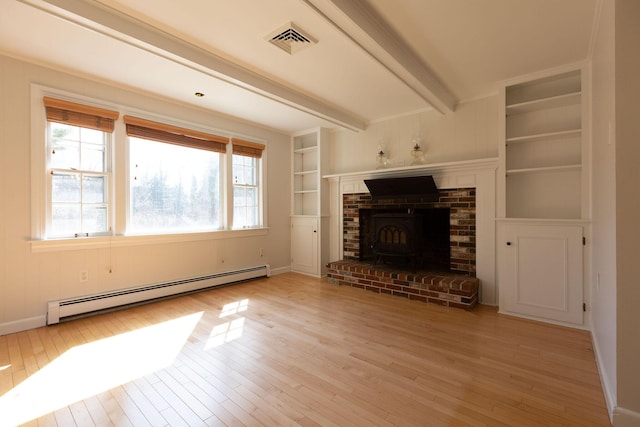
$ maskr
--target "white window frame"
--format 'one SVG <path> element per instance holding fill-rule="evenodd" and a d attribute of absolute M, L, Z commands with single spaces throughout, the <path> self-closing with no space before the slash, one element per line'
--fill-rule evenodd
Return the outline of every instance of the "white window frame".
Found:
<path fill-rule="evenodd" d="M 105 194 L 107 209 L 107 218 L 106 231 L 102 232 L 84 233 L 80 230 L 72 235 L 67 235 L 53 236 L 54 239 L 65 239 L 85 237 L 107 236 L 112 234 L 113 226 L 113 192 L 110 190 L 114 187 L 113 178 L 113 160 L 112 156 L 113 150 L 113 132 L 103 132 L 105 135 L 105 171 L 101 172 L 56 168 L 51 167 L 51 161 L 52 149 L 50 137 L 50 123 L 47 119 L 46 124 L 46 142 L 45 146 L 46 154 L 46 172 L 47 182 L 45 204 L 46 208 L 45 223 L 45 230 L 52 230 L 53 214 L 53 177 L 54 173 L 67 174 L 89 175 L 106 177 L 106 183 Z M 51 238 L 48 234 L 46 238 Z"/>
<path fill-rule="evenodd" d="M 237 237 L 266 236 L 269 230 L 267 212 L 267 148 L 263 152 L 259 173 L 260 183 L 260 210 L 261 226 L 257 228 L 232 229 L 233 219 L 233 203 L 231 143 L 227 144 L 227 152 L 222 163 L 223 167 L 223 218 L 224 230 L 214 231 L 144 235 L 126 235 L 126 225 L 128 221 L 129 180 L 128 163 L 129 153 L 128 140 L 121 117 L 127 114 L 142 116 L 149 115 L 137 108 L 112 104 L 97 99 L 33 83 L 31 87 L 30 107 L 31 114 L 31 236 L 28 240 L 33 253 L 56 251 L 134 246 L 150 244 L 225 239 Z M 44 96 L 48 96 L 120 112 L 120 118 L 116 122 L 110 145 L 111 176 L 109 184 L 109 222 L 111 230 L 110 235 L 80 238 L 62 238 L 46 239 L 48 201 L 47 192 L 47 148 L 48 140 L 46 115 L 42 100 Z M 232 133 L 162 116 L 155 116 L 148 119 L 188 128 L 191 127 L 214 133 L 231 135 Z M 267 146 L 266 141 L 251 136 L 235 135 L 242 138 L 261 141 Z"/>
<path fill-rule="evenodd" d="M 247 156 L 243 156 L 240 154 L 231 154 L 232 163 L 230 177 L 231 185 L 232 189 L 231 190 L 232 212 L 235 212 L 235 203 L 234 196 L 236 187 L 251 188 L 256 188 L 258 196 L 257 206 L 258 210 L 257 214 L 258 218 L 258 223 L 253 226 L 237 227 L 233 229 L 259 228 L 263 227 L 264 221 L 264 212 L 263 208 L 264 194 L 262 190 L 263 185 L 262 166 L 263 162 L 262 157 L 258 158 Z M 256 185 L 236 184 L 233 170 L 233 156 L 240 156 L 256 159 Z M 234 228 L 234 219 L 232 214 L 230 226 Z"/>

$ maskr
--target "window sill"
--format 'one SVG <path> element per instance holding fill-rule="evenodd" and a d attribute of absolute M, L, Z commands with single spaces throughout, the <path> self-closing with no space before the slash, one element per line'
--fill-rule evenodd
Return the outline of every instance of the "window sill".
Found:
<path fill-rule="evenodd" d="M 136 235 L 59 239 L 43 240 L 33 240 L 29 241 L 32 253 L 72 250 L 91 249 L 123 247 L 196 241 L 225 239 L 245 237 L 263 236 L 268 234 L 269 228 L 252 228 L 248 229 L 226 230 L 207 232 L 201 232 L 170 234 Z"/>

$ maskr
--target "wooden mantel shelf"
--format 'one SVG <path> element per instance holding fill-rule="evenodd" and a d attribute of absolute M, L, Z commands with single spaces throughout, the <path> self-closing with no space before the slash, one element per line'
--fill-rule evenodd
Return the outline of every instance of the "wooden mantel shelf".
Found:
<path fill-rule="evenodd" d="M 412 166 L 405 166 L 361 171 L 340 173 L 324 175 L 323 178 L 331 180 L 338 180 L 342 178 L 355 178 L 378 177 L 392 176 L 397 177 L 422 175 L 426 173 L 435 174 L 448 172 L 477 171 L 483 169 L 491 169 L 496 170 L 498 165 L 498 157 L 493 158 L 487 158 L 462 161 L 427 164 Z"/>

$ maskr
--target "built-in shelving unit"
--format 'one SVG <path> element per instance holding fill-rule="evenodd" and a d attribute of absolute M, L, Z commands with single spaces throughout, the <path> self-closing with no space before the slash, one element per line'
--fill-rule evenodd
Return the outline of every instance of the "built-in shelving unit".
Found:
<path fill-rule="evenodd" d="M 318 199 L 320 187 L 319 139 L 317 133 L 313 132 L 308 134 L 301 135 L 293 137 L 293 215 L 318 215 L 319 201 Z"/>
<path fill-rule="evenodd" d="M 326 264 L 328 260 L 328 182 L 322 177 L 328 163 L 328 129 L 319 128 L 295 135 L 292 139 L 292 200 L 291 204 L 292 222 L 292 270 L 299 272 L 316 276 L 323 276 L 326 272 Z"/>
<path fill-rule="evenodd" d="M 582 86 L 580 69 L 562 74 L 507 86 L 505 92 L 505 134 L 506 218 L 580 219 L 582 215 Z"/>
<path fill-rule="evenodd" d="M 500 312 L 574 326 L 582 324 L 585 282 L 583 275 L 584 267 L 583 250 L 588 232 L 588 153 L 585 134 L 586 104 L 589 98 L 583 88 L 585 80 L 582 75 L 588 69 L 580 67 L 542 76 L 505 85 L 504 91 L 504 137 L 500 152 L 499 198 L 498 203 L 499 218 L 496 230 Z"/>

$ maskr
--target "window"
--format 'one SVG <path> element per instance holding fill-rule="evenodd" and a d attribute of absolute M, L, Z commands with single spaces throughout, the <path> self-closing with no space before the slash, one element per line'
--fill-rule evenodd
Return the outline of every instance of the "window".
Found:
<path fill-rule="evenodd" d="M 133 117 L 124 116 L 129 138 L 129 181 L 130 187 L 128 232 L 134 234 L 162 233 L 216 230 L 223 228 L 222 171 L 222 155 L 226 150 L 227 138 L 193 131 Z"/>
<path fill-rule="evenodd" d="M 110 231 L 110 204 L 109 189 L 111 181 L 111 163 L 110 154 L 111 134 L 119 113 L 46 97 L 44 101 L 47 119 L 47 164 L 48 176 L 47 197 L 49 201 L 47 216 L 47 237 L 75 237 L 106 234 Z"/>
<path fill-rule="evenodd" d="M 264 145 L 248 141 L 241 140 L 232 138 L 233 152 L 232 164 L 233 186 L 233 228 L 253 228 L 261 226 L 260 203 L 261 190 L 260 185 L 260 172 L 259 168 Z"/>
<path fill-rule="evenodd" d="M 154 242 L 159 236 L 162 241 L 202 239 L 197 233 L 207 233 L 206 238 L 215 238 L 207 232 L 226 231 L 218 236 L 227 238 L 232 230 L 247 229 L 241 234 L 254 235 L 263 233 L 264 170 L 262 162 L 265 146 L 259 143 L 221 136 L 205 131 L 186 128 L 126 115 L 121 120 L 119 112 L 57 98 L 74 96 L 35 86 L 32 96 L 33 130 L 46 128 L 45 145 L 40 137 L 32 138 L 32 162 L 34 169 L 32 183 L 32 233 L 34 244 L 40 248 L 60 248 L 110 244 L 113 239 L 95 240 L 76 239 L 87 237 L 137 235 L 136 241 L 144 241 L 143 234 Z M 98 101 L 88 101 L 94 105 L 100 105 Z"/>

